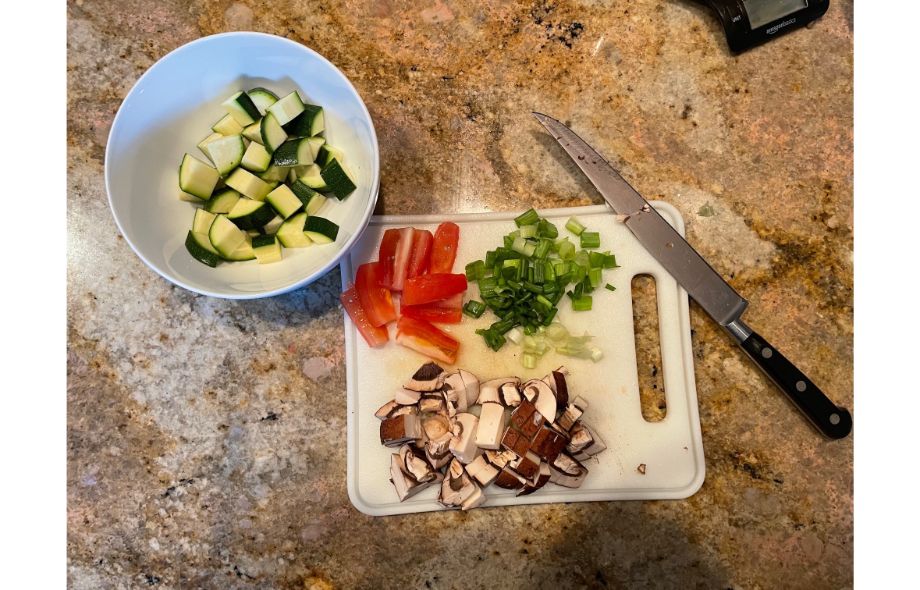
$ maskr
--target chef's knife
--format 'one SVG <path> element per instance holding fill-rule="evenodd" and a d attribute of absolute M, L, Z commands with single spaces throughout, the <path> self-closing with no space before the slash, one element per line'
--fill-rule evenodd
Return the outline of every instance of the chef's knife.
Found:
<path fill-rule="evenodd" d="M 762 337 L 740 320 L 748 304 L 657 212 L 604 158 L 561 122 L 540 113 L 532 113 L 553 136 L 614 210 L 624 217 L 624 222 L 641 243 L 664 267 L 702 308 L 731 335 L 746 353 L 824 435 L 834 439 L 846 437 L 852 429 L 852 419 L 848 410 L 835 404 L 806 376 Z"/>

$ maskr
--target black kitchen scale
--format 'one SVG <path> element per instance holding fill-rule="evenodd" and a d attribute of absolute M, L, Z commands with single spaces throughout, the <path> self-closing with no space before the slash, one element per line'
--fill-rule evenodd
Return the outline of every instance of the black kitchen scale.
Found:
<path fill-rule="evenodd" d="M 789 32 L 807 25 L 822 16 L 828 10 L 829 0 L 704 0 L 718 15 L 724 27 L 730 49 L 734 52 L 739 53 Z"/>

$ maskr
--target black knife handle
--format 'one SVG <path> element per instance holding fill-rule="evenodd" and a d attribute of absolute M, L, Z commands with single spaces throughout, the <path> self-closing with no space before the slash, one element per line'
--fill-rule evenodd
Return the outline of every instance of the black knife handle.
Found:
<path fill-rule="evenodd" d="M 765 374 L 780 388 L 793 403 L 812 423 L 818 430 L 831 439 L 840 439 L 846 437 L 852 430 L 852 419 L 848 410 L 835 404 L 803 373 L 774 347 L 758 334 L 741 324 L 745 329 L 738 340 L 740 345 Z M 734 335 L 739 336 L 736 331 L 729 329 Z"/>

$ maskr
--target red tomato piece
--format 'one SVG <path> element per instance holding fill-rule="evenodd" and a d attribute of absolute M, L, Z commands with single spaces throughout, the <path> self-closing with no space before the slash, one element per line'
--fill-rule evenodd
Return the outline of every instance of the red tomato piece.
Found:
<path fill-rule="evenodd" d="M 374 347 L 378 347 L 384 345 L 388 340 L 388 332 L 386 326 L 376 327 L 371 324 L 357 294 L 354 286 L 340 295 L 340 300 L 343 306 L 350 318 L 369 346 Z"/>
<path fill-rule="evenodd" d="M 450 222 L 446 222 L 439 225 L 435 233 L 432 249 L 430 267 L 430 273 L 451 273 L 456 256 L 459 240 L 460 228 L 454 223 Z"/>
<path fill-rule="evenodd" d="M 397 327 L 396 341 L 402 345 L 435 359 L 450 364 L 455 363 L 460 344 L 457 340 L 426 321 L 403 316 L 398 320 Z"/>
<path fill-rule="evenodd" d="M 453 309 L 462 309 L 464 294 L 462 292 L 445 299 L 432 302 L 424 305 L 431 307 Z"/>
<path fill-rule="evenodd" d="M 437 273 L 418 276 L 406 280 L 401 302 L 405 305 L 417 305 L 445 299 L 459 293 L 463 293 L 467 288 L 467 280 L 464 274 Z"/>
<path fill-rule="evenodd" d="M 394 267 L 398 242 L 399 242 L 400 234 L 398 229 L 388 229 L 385 232 L 380 245 L 379 252 L 378 261 L 380 265 L 380 281 L 383 286 L 392 287 L 394 276 Z"/>
<path fill-rule="evenodd" d="M 462 308 L 441 307 L 437 305 L 440 301 L 427 304 L 419 305 L 405 305 L 400 308 L 400 316 L 436 323 L 448 323 L 453 324 L 460 323 L 462 318 Z"/>
<path fill-rule="evenodd" d="M 413 234 L 413 241 L 412 248 L 408 264 L 407 278 L 412 278 L 426 273 L 428 270 L 433 237 L 430 231 L 416 229 Z"/>
<path fill-rule="evenodd" d="M 397 245 L 396 254 L 394 262 L 393 280 L 390 288 L 395 291 L 402 291 L 407 276 L 409 261 L 412 251 L 414 229 L 410 227 L 399 229 L 399 241 Z"/>
<path fill-rule="evenodd" d="M 371 324 L 376 327 L 383 326 L 387 323 L 396 319 L 396 313 L 389 290 L 380 284 L 380 263 L 374 262 L 359 266 L 356 277 L 355 288 L 361 304 Z"/>

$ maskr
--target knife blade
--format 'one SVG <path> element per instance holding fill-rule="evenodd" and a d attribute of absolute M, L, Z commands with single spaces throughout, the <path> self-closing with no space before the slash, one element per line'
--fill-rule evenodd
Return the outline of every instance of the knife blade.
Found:
<path fill-rule="evenodd" d="M 724 327 L 744 351 L 821 433 L 830 438 L 837 439 L 847 436 L 852 428 L 852 419 L 848 410 L 833 403 L 817 386 L 774 347 L 740 319 L 749 304 L 700 255 L 601 155 L 564 124 L 549 116 L 534 112 L 534 117 L 546 128 L 614 210 L 624 217 L 624 222 L 638 240 L 663 266 L 712 319 Z"/>

